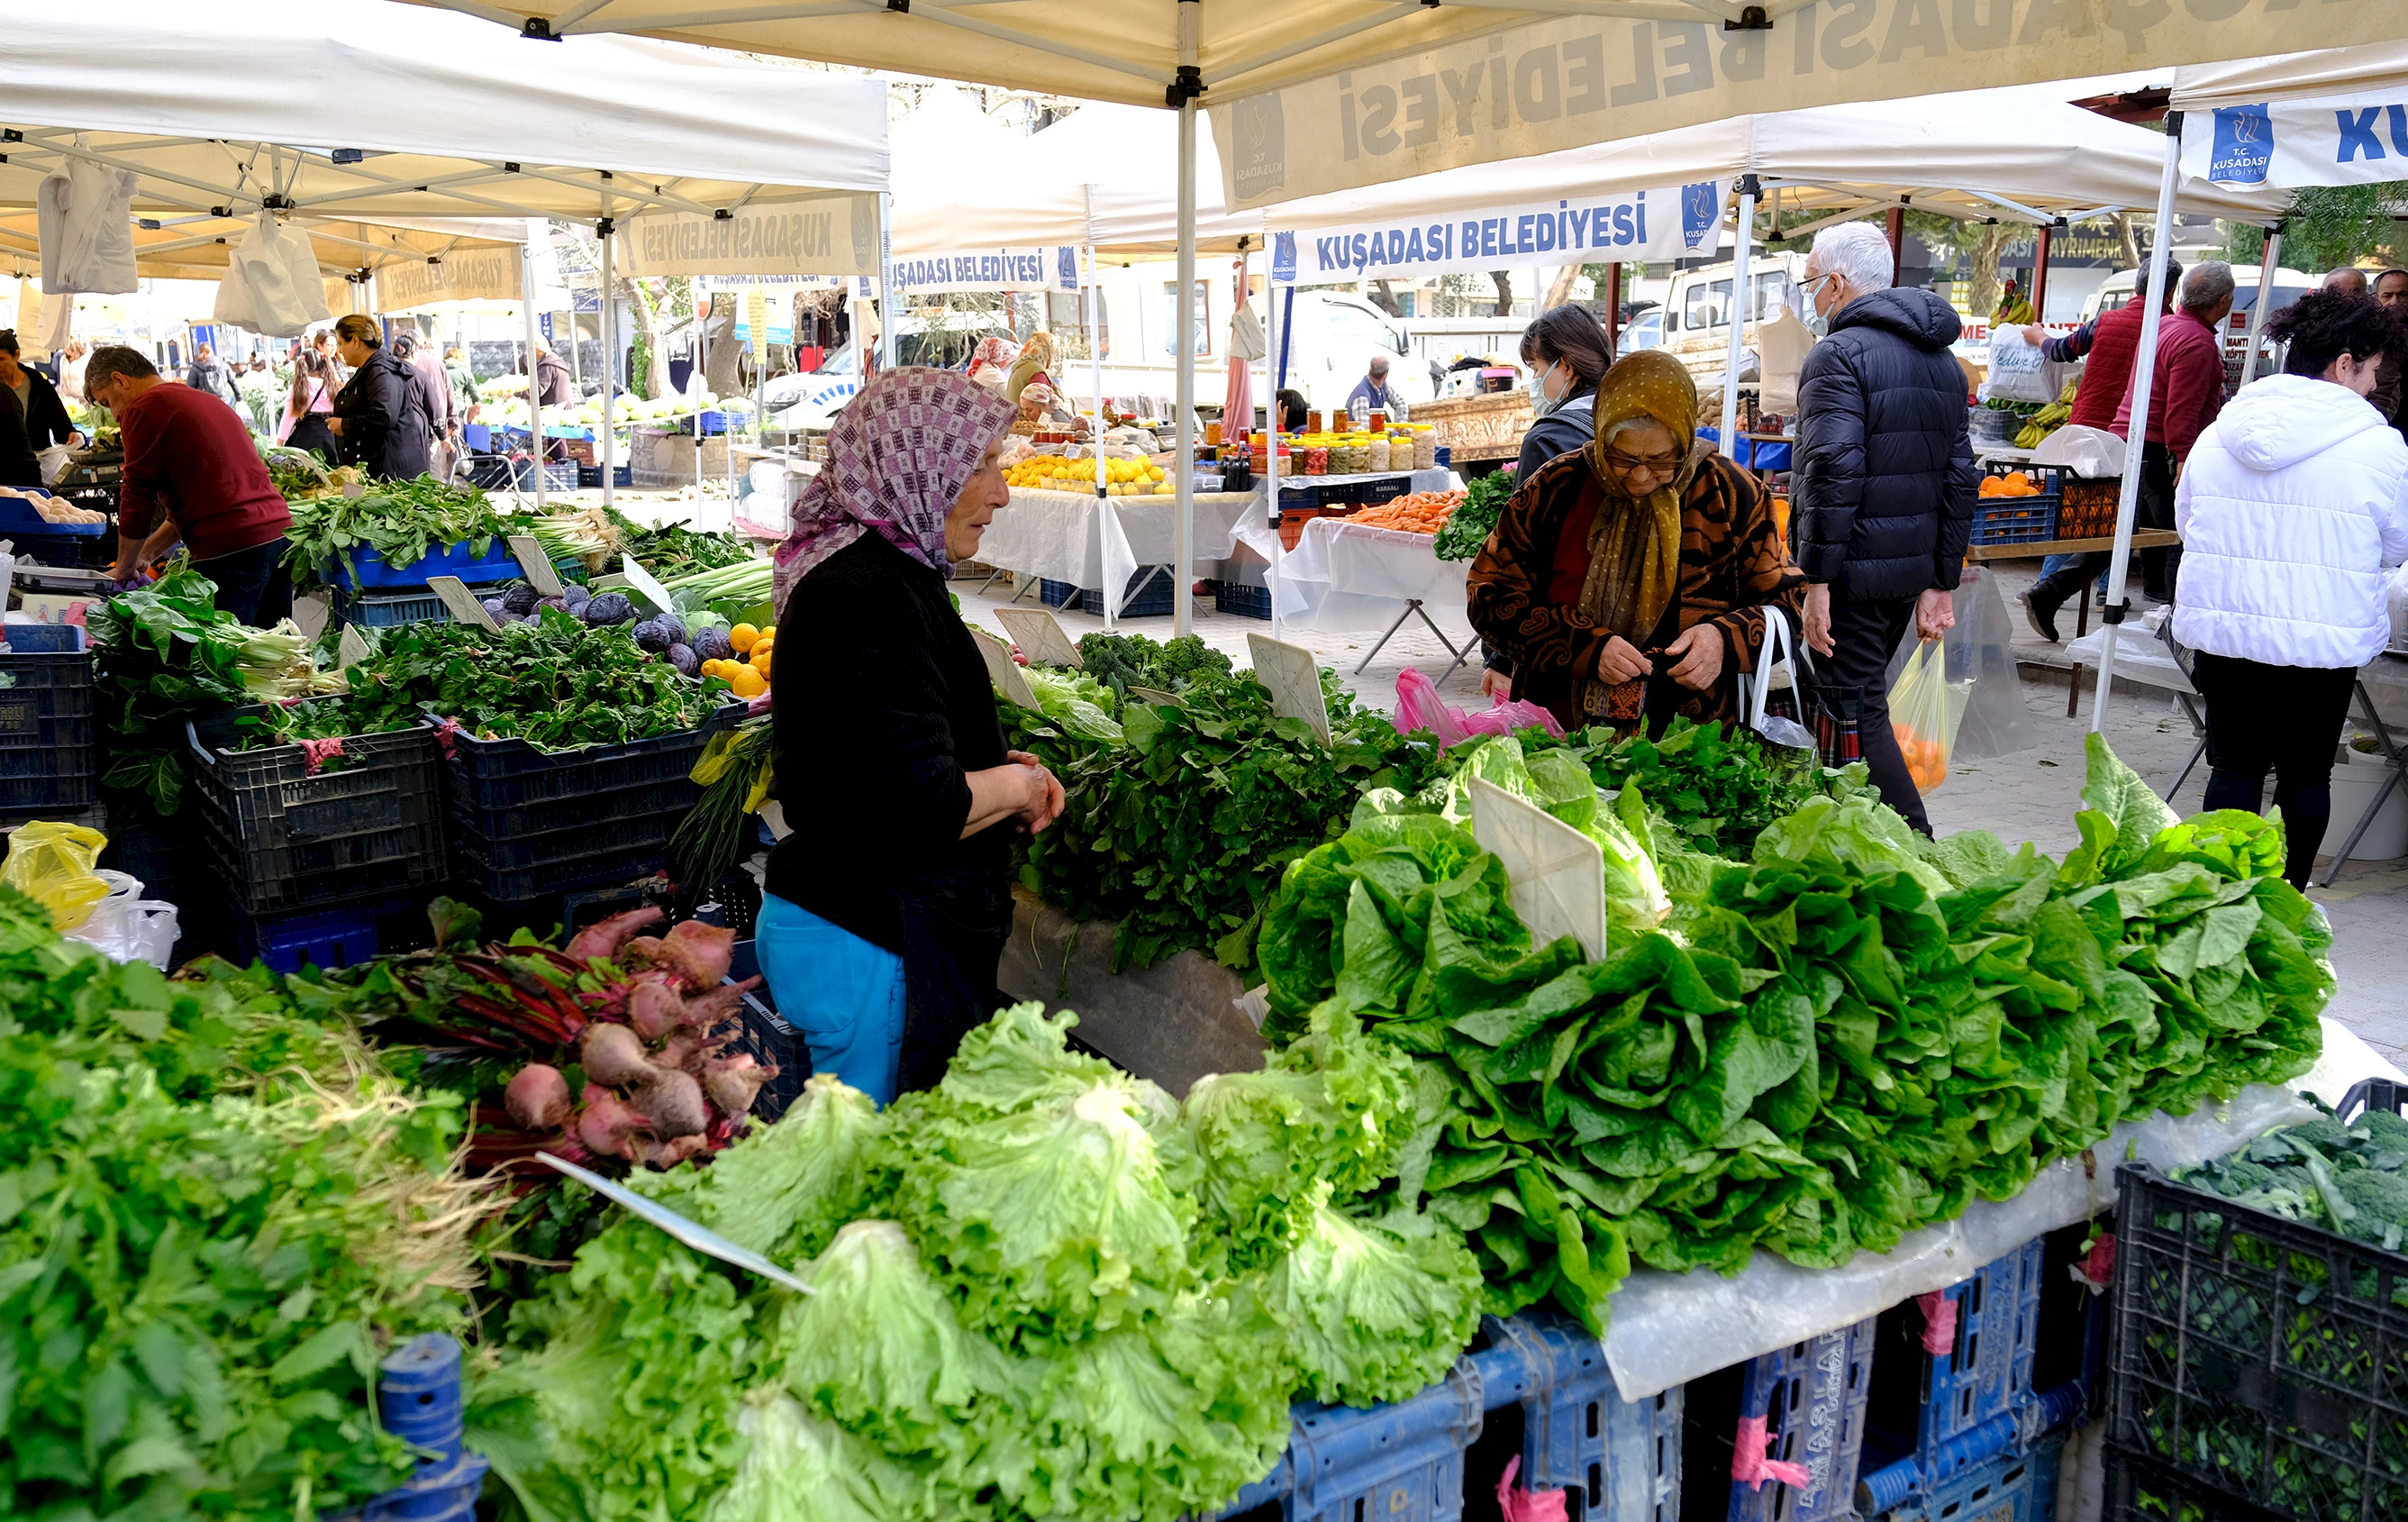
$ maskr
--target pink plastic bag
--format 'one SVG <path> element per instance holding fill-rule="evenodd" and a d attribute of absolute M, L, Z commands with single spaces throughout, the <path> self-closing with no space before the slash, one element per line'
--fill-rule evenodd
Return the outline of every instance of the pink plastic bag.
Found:
<path fill-rule="evenodd" d="M 1553 1489 L 1534 1493 L 1516 1486 L 1521 1461 L 1520 1456 L 1516 1455 L 1509 1460 L 1499 1480 L 1497 1493 L 1500 1514 L 1506 1522 L 1567 1522 L 1569 1495 L 1564 1489 Z"/>
<path fill-rule="evenodd" d="M 1500 695 L 1487 711 L 1473 712 L 1455 709 L 1440 699 L 1435 682 L 1410 666 L 1398 678 L 1397 728 L 1405 734 L 1426 729 L 1435 736 L 1444 750 L 1475 736 L 1509 734 L 1518 730 L 1542 727 L 1556 739 L 1564 739 L 1564 731 L 1545 707 L 1524 700 L 1508 700 Z"/>

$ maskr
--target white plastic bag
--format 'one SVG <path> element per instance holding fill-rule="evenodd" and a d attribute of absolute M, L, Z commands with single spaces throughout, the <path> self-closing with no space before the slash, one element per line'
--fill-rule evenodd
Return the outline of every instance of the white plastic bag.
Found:
<path fill-rule="evenodd" d="M 96 874 L 109 884 L 109 891 L 78 928 L 64 933 L 66 938 L 84 941 L 117 962 L 145 961 L 165 972 L 179 933 L 179 910 L 173 903 L 141 898 L 144 883 L 126 873 L 100 869 Z"/>
<path fill-rule="evenodd" d="M 1797 719 L 1770 711 L 1772 667 L 1786 656 L 1791 664 L 1791 694 L 1802 697 L 1807 654 L 1801 640 L 1793 655 L 1788 650 L 1789 637 L 1785 614 L 1776 609 L 1766 609 L 1766 641 L 1759 652 L 1753 694 L 1747 709 L 1749 725 L 1773 744 L 1812 752 L 1816 748 L 1814 735 Z"/>
<path fill-rule="evenodd" d="M 1993 329 L 1990 337 L 1990 360 L 1984 394 L 1985 398 L 2043 404 L 2056 403 L 2062 390 L 2062 366 L 2047 361 L 2042 350 L 2026 340 L 2019 326 L 2006 325 Z"/>
<path fill-rule="evenodd" d="M 2120 478 L 2124 470 L 2126 440 L 2110 431 L 2087 426 L 2068 424 L 2053 432 L 2033 450 L 2033 465 L 2062 467 L 2077 476 L 2091 479 Z"/>
<path fill-rule="evenodd" d="M 55 444 L 35 452 L 44 485 L 54 484 L 64 472 L 73 459 L 73 450 L 66 444 Z"/>

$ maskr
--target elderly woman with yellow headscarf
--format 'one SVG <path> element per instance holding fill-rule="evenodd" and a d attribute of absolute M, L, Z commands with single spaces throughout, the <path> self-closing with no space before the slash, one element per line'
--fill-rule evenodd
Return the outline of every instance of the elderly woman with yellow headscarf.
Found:
<path fill-rule="evenodd" d="M 1541 467 L 1521 483 L 1469 573 L 1469 612 L 1474 628 L 1514 671 L 1514 696 L 1547 707 L 1568 729 L 1598 725 L 1631 733 L 1644 721 L 1654 732 L 1677 714 L 1701 720 L 1738 715 L 1738 674 L 1755 671 L 1770 616 L 1794 616 L 1802 597 L 1802 579 L 1786 553 L 1763 484 L 1696 438 L 1697 388 L 1683 365 L 1660 350 L 1626 355 L 1608 370 L 1596 396 L 1594 441 Z"/>
<path fill-rule="evenodd" d="M 1055 361 L 1055 343 L 1050 332 L 1040 330 L 1031 334 L 1011 365 L 1005 387 L 1006 399 L 1015 404 L 1020 403 L 1023 392 L 1033 380 L 1052 385 L 1050 372 Z"/>

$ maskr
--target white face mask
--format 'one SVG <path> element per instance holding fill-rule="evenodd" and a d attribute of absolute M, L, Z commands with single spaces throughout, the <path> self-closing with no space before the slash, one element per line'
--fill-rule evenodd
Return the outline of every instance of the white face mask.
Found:
<path fill-rule="evenodd" d="M 1552 364 L 1547 370 L 1541 372 L 1533 390 L 1533 419 L 1546 417 L 1558 409 L 1570 396 L 1572 388 L 1568 384 L 1561 396 L 1550 395 L 1546 383 L 1557 366 Z"/>

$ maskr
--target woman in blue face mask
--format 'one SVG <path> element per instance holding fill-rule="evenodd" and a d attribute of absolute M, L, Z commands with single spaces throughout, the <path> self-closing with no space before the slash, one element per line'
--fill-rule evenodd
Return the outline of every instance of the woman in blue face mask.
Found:
<path fill-rule="evenodd" d="M 1534 421 L 1523 438 L 1516 467 L 1516 481 L 1529 481 L 1539 468 L 1562 454 L 1584 450 L 1594 438 L 1593 406 L 1597 389 L 1612 358 L 1607 336 L 1594 315 L 1583 306 L 1566 305 L 1542 313 L 1526 330 L 1519 348 L 1522 360 L 1530 370 Z M 1483 643 L 1486 667 L 1482 686 L 1484 694 L 1511 694 L 1511 674 L 1503 654 Z"/>

